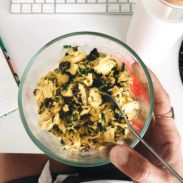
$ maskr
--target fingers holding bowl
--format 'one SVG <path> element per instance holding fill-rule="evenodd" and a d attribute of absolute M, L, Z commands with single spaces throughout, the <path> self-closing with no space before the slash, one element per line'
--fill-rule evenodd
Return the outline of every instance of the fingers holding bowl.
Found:
<path fill-rule="evenodd" d="M 171 107 L 169 95 L 167 93 L 160 82 L 155 74 L 148 68 L 149 73 L 151 77 L 153 85 L 155 99 L 154 104 L 154 112 L 158 114 L 163 114 L 167 113 L 170 109 Z M 136 71 L 134 72 L 138 74 L 137 75 L 138 78 L 145 88 L 149 87 L 148 86 L 147 80 L 144 76 L 143 70 L 139 67 L 139 65 L 135 60 L 132 66 L 132 69 Z"/>
<path fill-rule="evenodd" d="M 152 133 L 150 134 L 154 136 L 154 139 L 159 142 L 155 142 L 155 144 L 161 145 L 163 149 L 169 148 L 169 150 L 175 153 L 175 151 L 178 147 L 178 144 L 180 144 L 180 136 L 176 127 L 175 120 L 173 119 L 174 115 L 174 111 L 172 109 L 169 95 L 163 87 L 156 75 L 149 69 L 148 70 L 151 77 L 154 91 L 154 117 L 153 124 L 151 124 L 150 129 Z M 132 67 L 138 75 L 138 78 L 145 88 L 149 86 L 145 77 L 143 77 L 143 72 L 136 61 L 135 60 L 132 66 Z M 170 147 L 170 143 L 171 145 L 171 150 Z M 168 153 L 171 154 L 173 153 Z"/>

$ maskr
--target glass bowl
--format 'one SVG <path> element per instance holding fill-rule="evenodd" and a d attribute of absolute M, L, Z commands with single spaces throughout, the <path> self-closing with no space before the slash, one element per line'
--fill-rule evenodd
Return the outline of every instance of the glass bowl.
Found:
<path fill-rule="evenodd" d="M 60 143 L 57 138 L 45 131 L 39 128 L 38 123 L 38 119 L 39 117 L 36 103 L 35 98 L 32 91 L 36 88 L 39 78 L 44 75 L 58 67 L 60 60 L 65 54 L 66 51 L 62 48 L 65 45 L 79 46 L 82 51 L 89 53 L 93 48 L 97 48 L 101 52 L 112 55 L 116 57 L 123 62 L 125 62 L 133 75 L 141 82 L 144 87 L 145 95 L 141 92 L 139 88 L 134 88 L 137 92 L 136 96 L 140 102 L 140 111 L 139 116 L 144 124 L 140 133 L 141 136 L 144 136 L 149 126 L 151 120 L 153 108 L 154 98 L 152 82 L 150 76 L 146 67 L 137 54 L 130 48 L 124 43 L 110 36 L 104 34 L 93 32 L 76 32 L 61 36 L 53 40 L 40 49 L 32 58 L 28 64 L 23 74 L 20 85 L 19 92 L 18 100 L 19 108 L 20 115 L 24 126 L 28 134 L 34 143 L 45 153 L 52 158 L 58 161 L 69 165 L 81 167 L 90 167 L 102 165 L 106 164 L 110 162 L 108 158 L 106 149 L 99 151 L 92 151 L 79 153 L 70 151 L 67 151 L 62 148 Z M 133 148 L 139 141 L 135 139 L 129 146 Z M 134 62 L 136 66 L 134 68 Z"/>

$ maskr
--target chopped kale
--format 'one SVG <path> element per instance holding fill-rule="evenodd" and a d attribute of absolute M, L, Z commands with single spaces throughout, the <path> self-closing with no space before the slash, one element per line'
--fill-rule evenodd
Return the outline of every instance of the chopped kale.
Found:
<path fill-rule="evenodd" d="M 72 115 L 66 115 L 65 119 L 64 120 L 64 125 L 68 127 L 72 127 Z"/>
<path fill-rule="evenodd" d="M 60 96 L 56 96 L 55 98 L 55 102 L 56 102 L 61 105 L 63 102 L 62 97 Z"/>
<path fill-rule="evenodd" d="M 95 85 L 93 86 L 104 88 L 106 84 L 106 81 L 102 78 L 103 77 L 99 75 L 99 76 L 95 74 L 93 84 Z"/>
<path fill-rule="evenodd" d="M 92 126 L 93 124 L 93 122 L 91 121 L 86 121 L 84 124 L 85 127 Z"/>
<path fill-rule="evenodd" d="M 95 144 L 97 143 L 97 140 L 95 139 L 91 139 L 91 142 Z"/>
<path fill-rule="evenodd" d="M 80 117 L 76 114 L 78 113 L 75 113 L 72 115 L 73 121 L 78 121 Z"/>
<path fill-rule="evenodd" d="M 70 83 L 67 82 L 67 83 L 62 86 L 63 91 L 64 90 L 67 90 Z"/>
<path fill-rule="evenodd" d="M 88 132 L 91 136 L 94 136 L 98 134 L 98 131 L 92 128 L 90 128 L 89 127 Z"/>
<path fill-rule="evenodd" d="M 78 87 L 78 83 L 77 82 L 73 89 L 73 92 L 76 98 L 76 101 L 75 102 L 77 106 L 77 109 L 79 107 L 78 104 L 81 105 L 82 105 L 82 100 L 80 91 Z"/>
<path fill-rule="evenodd" d="M 67 97 L 63 97 L 64 103 L 68 105 L 69 107 L 70 112 L 71 114 L 74 110 L 78 109 L 78 111 L 81 107 L 82 108 L 81 104 L 76 102 L 74 99 L 75 98 Z"/>
<path fill-rule="evenodd" d="M 38 114 L 39 113 L 40 115 L 43 111 L 44 113 L 45 107 L 44 103 L 42 103 L 39 108 Z"/>
<path fill-rule="evenodd" d="M 92 61 L 98 58 L 99 57 L 99 53 L 97 49 L 95 48 L 94 48 L 87 57 L 88 62 L 89 61 Z"/>
<path fill-rule="evenodd" d="M 122 63 L 121 68 L 122 73 L 125 69 L 125 63 Z"/>
<path fill-rule="evenodd" d="M 93 82 L 95 86 L 99 88 L 100 90 L 108 92 L 107 91 L 107 90 L 114 86 L 115 82 L 115 79 L 112 80 L 112 78 L 107 78 L 104 76 L 103 76 L 99 78 L 96 77 L 94 78 L 94 82 Z"/>
<path fill-rule="evenodd" d="M 73 47 L 70 45 L 64 45 L 63 48 L 66 49 Z"/>
<path fill-rule="evenodd" d="M 69 129 L 68 132 L 70 133 L 74 133 L 74 130 L 73 129 Z"/>
<path fill-rule="evenodd" d="M 61 62 L 59 65 L 59 68 L 62 73 L 66 73 L 68 69 L 69 69 L 71 65 L 70 62 L 66 61 L 65 62 Z"/>
<path fill-rule="evenodd" d="M 107 78 L 109 79 L 106 79 L 108 87 L 110 88 L 114 86 L 116 81 L 115 78 L 111 77 Z"/>
<path fill-rule="evenodd" d="M 123 118 L 124 117 L 120 114 L 115 112 L 114 115 L 114 116 L 118 122 L 122 122 L 121 121 Z"/>
<path fill-rule="evenodd" d="M 125 133 L 125 129 L 119 126 L 118 126 L 115 132 L 115 137 L 118 137 L 123 136 L 121 135 Z"/>
<path fill-rule="evenodd" d="M 87 136 L 87 134 L 85 133 L 81 133 L 83 134 L 79 134 L 80 138 Z"/>
<path fill-rule="evenodd" d="M 72 46 L 73 51 L 77 52 L 78 50 L 78 46 L 74 46 L 73 48 Z"/>
<path fill-rule="evenodd" d="M 82 102 L 81 93 L 79 93 L 77 97 L 78 103 L 82 105 L 83 103 Z"/>
<path fill-rule="evenodd" d="M 34 89 L 33 93 L 34 95 L 35 97 L 36 95 L 36 94 L 38 90 L 39 89 Z"/>
<path fill-rule="evenodd" d="M 109 89 L 107 84 L 104 84 L 100 86 L 99 89 L 103 91 L 107 91 Z"/>
<path fill-rule="evenodd" d="M 67 84 L 66 82 L 63 86 L 62 84 L 62 89 L 65 90 L 67 90 L 69 86 L 69 85 L 73 80 L 74 77 L 71 75 L 70 74 L 69 79 L 67 82 Z"/>
<path fill-rule="evenodd" d="M 63 97 L 64 103 L 68 105 L 73 104 L 74 100 L 73 102 L 73 98 L 69 97 Z"/>
<path fill-rule="evenodd" d="M 80 113 L 82 109 L 82 104 L 80 103 L 74 102 L 72 106 L 73 106 L 73 109 L 78 110 Z"/>
<path fill-rule="evenodd" d="M 47 79 L 54 82 L 56 79 L 55 75 L 51 75 L 48 77 L 45 78 Z"/>
<path fill-rule="evenodd" d="M 65 143 L 65 142 L 62 138 L 60 142 L 63 146 Z"/>
<path fill-rule="evenodd" d="M 64 45 L 63 48 L 66 49 L 72 48 L 74 52 L 75 50 L 75 52 L 78 51 L 78 46 L 76 46 L 72 47 L 71 45 Z"/>
<path fill-rule="evenodd" d="M 73 93 L 76 97 L 77 96 L 79 92 L 78 83 L 76 83 L 73 89 Z"/>
<path fill-rule="evenodd" d="M 61 94 L 61 88 L 57 88 L 56 92 L 56 96 L 60 96 Z"/>
<path fill-rule="evenodd" d="M 70 114 L 70 111 L 68 111 L 66 112 L 61 109 L 59 112 L 59 116 L 61 120 L 62 119 L 66 117 Z"/>
<path fill-rule="evenodd" d="M 105 132 L 106 131 L 106 127 L 101 124 L 102 123 L 97 123 L 97 129 L 101 132 Z"/>
<path fill-rule="evenodd" d="M 52 128 L 54 131 L 59 132 L 60 132 L 60 129 L 57 124 L 54 124 Z"/>
<path fill-rule="evenodd" d="M 88 73 L 92 73 L 93 71 L 93 69 L 89 67 L 79 67 L 79 71 L 81 74 L 88 75 Z"/>
<path fill-rule="evenodd" d="M 45 98 L 44 102 L 44 106 L 48 108 L 52 106 L 53 102 L 54 102 L 53 99 L 49 98 Z"/>
<path fill-rule="evenodd" d="M 74 126 L 75 130 L 79 130 L 80 128 L 80 126 L 75 126 L 75 128 Z"/>
<path fill-rule="evenodd" d="M 57 136 L 59 136 L 63 134 L 62 130 L 59 128 L 58 124 L 54 124 L 50 130 L 48 131 L 51 133 Z"/>
<path fill-rule="evenodd" d="M 86 114 L 82 116 L 81 117 L 80 119 L 85 121 L 89 119 L 91 115 L 92 114 Z"/>
<path fill-rule="evenodd" d="M 101 113 L 101 117 L 102 121 L 104 121 L 105 123 L 106 119 L 104 113 Z"/>
<path fill-rule="evenodd" d="M 115 67 L 113 69 L 114 73 L 114 77 L 115 76 L 119 74 L 119 71 L 117 67 Z"/>

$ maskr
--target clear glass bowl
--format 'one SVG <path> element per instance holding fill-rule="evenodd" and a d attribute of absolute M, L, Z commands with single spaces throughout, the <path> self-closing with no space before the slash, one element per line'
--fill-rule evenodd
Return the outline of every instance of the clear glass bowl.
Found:
<path fill-rule="evenodd" d="M 37 84 L 40 77 L 46 74 L 50 71 L 55 69 L 58 65 L 65 52 L 62 46 L 66 45 L 79 46 L 82 51 L 89 53 L 93 48 L 97 48 L 101 52 L 103 52 L 114 56 L 122 60 L 122 61 L 126 60 L 129 68 L 133 66 L 135 60 L 138 69 L 131 69 L 131 72 L 141 81 L 145 82 L 145 91 L 146 99 L 144 99 L 144 96 L 140 94 L 137 99 L 140 101 L 140 112 L 139 118 L 144 121 L 144 126 L 140 133 L 141 137 L 145 134 L 149 126 L 151 119 L 153 108 L 154 98 L 152 82 L 150 76 L 146 67 L 137 54 L 130 48 L 122 42 L 110 36 L 99 33 L 93 32 L 76 32 L 61 36 L 55 39 L 47 44 L 38 51 L 32 58 L 28 64 L 23 74 L 20 85 L 18 98 L 19 108 L 20 115 L 24 126 L 28 134 L 35 144 L 45 153 L 52 158 L 60 162 L 70 165 L 74 166 L 89 167 L 103 165 L 109 163 L 106 149 L 99 151 L 91 151 L 83 153 L 79 153 L 67 151 L 62 149 L 61 145 L 57 138 L 45 131 L 41 130 L 38 126 L 38 120 L 39 116 L 37 110 L 36 102 L 33 94 L 33 90 L 35 89 Z M 139 142 L 136 138 L 129 146 L 134 147 Z"/>

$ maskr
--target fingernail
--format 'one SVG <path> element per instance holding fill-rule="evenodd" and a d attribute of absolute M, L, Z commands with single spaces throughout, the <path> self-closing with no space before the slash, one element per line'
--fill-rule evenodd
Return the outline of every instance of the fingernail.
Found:
<path fill-rule="evenodd" d="M 113 148 L 112 149 L 110 153 L 110 158 L 113 163 L 117 165 L 123 166 L 124 165 L 128 162 L 129 157 L 129 153 L 127 148 L 124 146 L 117 146 Z"/>

